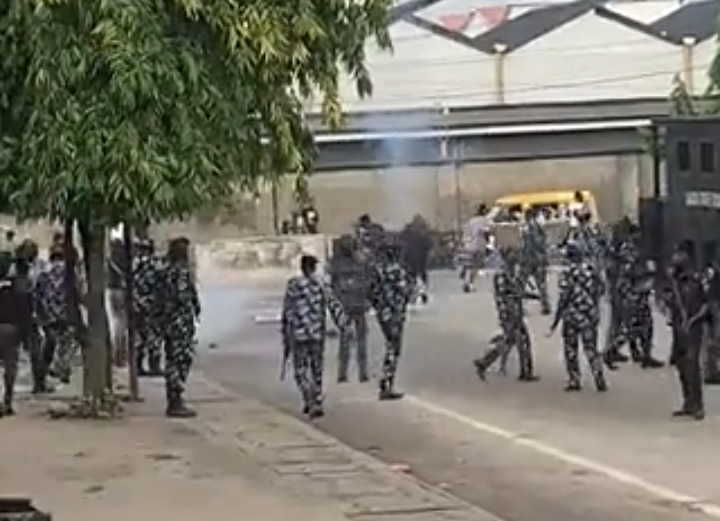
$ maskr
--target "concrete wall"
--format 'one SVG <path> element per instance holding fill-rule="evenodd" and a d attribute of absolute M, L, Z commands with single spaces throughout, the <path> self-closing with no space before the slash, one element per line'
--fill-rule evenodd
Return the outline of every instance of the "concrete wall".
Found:
<path fill-rule="evenodd" d="M 435 227 L 446 230 L 453 229 L 470 216 L 479 202 L 491 203 L 497 198 L 515 193 L 555 190 L 587 189 L 595 194 L 602 220 L 613 221 L 624 215 L 637 216 L 638 198 L 653 196 L 651 160 L 648 156 L 627 154 L 568 159 L 545 159 L 497 162 L 469 162 L 451 165 L 403 167 L 391 169 L 348 169 L 316 173 L 310 180 L 311 190 L 321 217 L 320 232 L 330 234 L 342 233 L 349 230 L 360 214 L 369 213 L 376 219 L 390 227 L 401 227 L 416 214 L 421 214 Z M 245 202 L 243 212 L 222 212 L 219 217 L 194 219 L 186 222 L 162 223 L 153 227 L 153 235 L 159 242 L 172 236 L 185 235 L 198 244 L 274 233 L 272 200 L 269 193 L 262 195 L 255 205 Z M 49 243 L 54 228 L 46 223 L 31 223 L 17 227 L 19 238 L 31 237 L 45 246 Z M 295 208 L 289 183 L 278 190 L 278 211 L 281 221 Z M 0 226 L 17 226 L 10 217 L 0 217 Z"/>
<path fill-rule="evenodd" d="M 430 222 L 441 229 L 454 229 L 458 222 L 468 218 L 478 202 L 491 202 L 500 197 L 516 193 L 539 191 L 588 189 L 596 195 L 601 216 L 606 221 L 616 220 L 625 215 L 637 217 L 637 201 L 642 189 L 646 191 L 650 174 L 649 159 L 638 155 L 570 159 L 534 160 L 496 163 L 486 162 L 460 164 L 456 169 L 452 165 L 407 167 L 395 169 L 360 169 L 318 173 L 311 178 L 311 189 L 321 216 L 320 228 L 323 233 L 341 233 L 348 230 L 360 214 L 369 213 L 379 221 L 393 227 L 401 226 L 419 212 Z M 268 234 L 271 230 L 271 206 L 269 197 L 264 196 L 258 205 L 258 230 Z M 289 187 L 283 187 L 279 199 L 280 216 L 288 214 L 293 206 Z"/>

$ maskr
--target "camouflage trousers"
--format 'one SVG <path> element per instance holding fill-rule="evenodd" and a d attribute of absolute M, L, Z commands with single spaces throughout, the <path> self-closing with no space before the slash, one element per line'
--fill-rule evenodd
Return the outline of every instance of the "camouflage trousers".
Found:
<path fill-rule="evenodd" d="M 542 309 L 544 313 L 550 313 L 550 305 L 547 282 L 547 264 L 542 262 L 527 262 L 522 267 L 522 279 L 527 286 L 531 281 L 535 287 L 532 289 L 536 290 L 539 296 Z"/>
<path fill-rule="evenodd" d="M 501 360 L 501 371 L 504 372 L 506 368 L 508 358 L 513 348 L 517 348 L 520 370 L 519 378 L 524 379 L 534 376 L 534 364 L 532 352 L 530 335 L 522 317 L 519 319 L 511 320 L 501 323 L 502 335 L 498 338 L 493 347 L 484 353 L 478 362 L 486 369 L 490 367 L 499 359 Z"/>
<path fill-rule="evenodd" d="M 321 341 L 301 341 L 293 343 L 292 359 L 294 378 L 301 395 L 304 407 L 308 409 L 315 407 L 321 407 L 323 399 L 322 393 L 323 387 L 324 357 L 324 343 Z"/>
<path fill-rule="evenodd" d="M 161 329 L 159 326 L 158 321 L 146 315 L 135 314 L 133 318 L 133 324 L 135 328 L 133 341 L 136 360 L 135 361 L 136 365 L 140 370 L 144 370 L 144 366 L 147 360 L 151 371 L 155 371 L 160 370 L 162 354 L 162 345 L 163 341 Z"/>
<path fill-rule="evenodd" d="M 72 372 L 72 363 L 78 347 L 75 336 L 74 328 L 67 324 L 59 323 L 55 323 L 44 326 L 44 332 L 46 336 L 46 340 L 49 344 L 49 348 L 53 353 L 52 361 L 49 372 L 54 376 L 65 382 L 69 382 Z"/>
<path fill-rule="evenodd" d="M 393 390 L 400 356 L 401 354 L 404 325 L 404 320 L 390 320 L 392 321 L 378 322 L 385 341 L 385 345 L 386 349 L 383 361 L 382 376 L 380 380 L 380 389 L 383 391 L 389 391 Z"/>
<path fill-rule="evenodd" d="M 163 339 L 165 350 L 165 378 L 166 392 L 169 400 L 180 398 L 184 392 L 189 374 L 195 355 L 195 322 L 193 316 L 186 320 L 176 321 L 172 326 L 166 330 L 166 334 Z"/>
<path fill-rule="evenodd" d="M 581 383 L 581 377 L 579 357 L 579 351 L 581 343 L 597 387 L 604 388 L 605 384 L 602 361 L 597 347 L 598 339 L 598 324 L 577 322 L 564 320 L 562 326 L 562 333 L 564 348 L 564 355 L 569 387 L 579 387 Z"/>

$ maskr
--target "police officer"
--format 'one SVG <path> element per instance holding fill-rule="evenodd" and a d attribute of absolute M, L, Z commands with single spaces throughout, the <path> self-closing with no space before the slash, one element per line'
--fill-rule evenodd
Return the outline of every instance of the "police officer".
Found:
<path fill-rule="evenodd" d="M 165 377 L 167 401 L 166 415 L 170 417 L 187 418 L 196 416 L 196 412 L 186 406 L 183 396 L 190 369 L 194 358 L 196 326 L 200 313 L 200 304 L 196 288 L 192 278 L 188 253 L 190 242 L 185 238 L 177 238 L 170 241 L 163 271 L 162 303 L 164 304 L 164 311 L 161 322 L 165 349 Z"/>
<path fill-rule="evenodd" d="M 351 343 L 356 342 L 357 354 L 358 377 L 360 382 L 368 382 L 367 337 L 367 327 L 366 314 L 369 302 L 370 280 L 370 274 L 368 264 L 361 261 L 356 253 L 355 243 L 351 235 L 343 235 L 334 242 L 333 256 L 329 265 L 330 285 L 334 294 L 342 305 L 349 320 L 349 328 L 345 328 L 340 335 L 338 375 L 338 382 L 347 382 Z"/>
<path fill-rule="evenodd" d="M 325 286 L 316 273 L 318 261 L 316 257 L 306 255 L 301 258 L 300 263 L 301 274 L 288 280 L 284 297 L 282 313 L 282 334 L 285 353 L 283 359 L 283 375 L 286 362 L 291 358 L 295 380 L 303 402 L 303 412 L 312 419 L 324 416 L 323 398 L 324 346 L 326 332 L 326 316 L 329 311 L 343 336 L 349 322 L 342 305 L 334 296 L 331 290 Z"/>
<path fill-rule="evenodd" d="M 554 320 L 549 332 L 550 336 L 561 320 L 565 362 L 568 378 L 565 391 L 581 391 L 579 355 L 579 346 L 581 342 L 595 381 L 596 388 L 600 392 L 607 391 L 607 386 L 603 371 L 602 361 L 597 349 L 598 330 L 600 318 L 600 299 L 604 291 L 602 279 L 595 264 L 584 257 L 583 250 L 574 243 L 569 243 L 566 248 L 568 264 L 559 276 L 559 299 Z"/>
<path fill-rule="evenodd" d="M 397 391 L 395 387 L 395 379 L 401 350 L 408 303 L 412 289 L 412 281 L 400 261 L 401 249 L 399 238 L 387 233 L 378 251 L 378 257 L 371 284 L 371 302 L 376 312 L 376 317 L 385 341 L 386 347 L 383 364 L 383 372 L 380 381 L 379 400 L 397 400 L 403 398 L 403 393 Z"/>
<path fill-rule="evenodd" d="M 503 263 L 501 268 L 495 275 L 493 281 L 495 304 L 502 333 L 502 337 L 495 342 L 495 346 L 474 362 L 478 376 L 484 380 L 487 369 L 498 359 L 506 356 L 513 347 L 517 348 L 520 367 L 520 374 L 518 380 L 527 382 L 539 379 L 534 373 L 530 336 L 524 319 L 523 299 L 526 295 L 524 278 L 520 275 L 519 260 L 519 252 L 512 248 L 503 248 L 501 252 Z"/>
<path fill-rule="evenodd" d="M 159 310 L 162 288 L 164 283 L 162 270 L 159 259 L 154 256 L 154 245 L 150 239 L 136 239 L 134 247 L 134 253 L 132 263 L 133 277 L 132 306 L 134 333 L 135 357 L 134 361 L 139 376 L 162 376 L 161 359 L 162 342 L 161 317 Z"/>
<path fill-rule="evenodd" d="M 532 279 L 539 293 L 542 314 L 549 315 L 551 311 L 547 287 L 547 268 L 548 264 L 547 245 L 547 238 L 545 230 L 539 221 L 536 209 L 530 209 L 525 214 L 525 221 L 521 229 L 522 251 L 522 275 L 524 282 Z"/>

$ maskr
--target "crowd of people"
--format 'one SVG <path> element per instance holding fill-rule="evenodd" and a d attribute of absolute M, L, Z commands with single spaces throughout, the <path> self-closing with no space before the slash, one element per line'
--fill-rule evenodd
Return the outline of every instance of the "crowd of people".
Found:
<path fill-rule="evenodd" d="M 473 362 L 477 373 L 483 380 L 496 361 L 505 373 L 509 356 L 516 351 L 519 361 L 519 381 L 530 382 L 538 380 L 533 361 L 532 336 L 526 322 L 526 300 L 539 300 L 541 314 L 552 316 L 548 337 L 560 327 L 567 378 L 565 388 L 567 392 L 581 391 L 580 350 L 585 354 L 597 392 L 608 391 L 607 371 L 617 371 L 622 363 L 633 361 L 645 370 L 663 367 L 665 363 L 654 356 L 654 305 L 660 308 L 672 331 L 672 354 L 669 361 L 677 370 L 683 401 L 675 416 L 704 419 L 703 372 L 707 383 L 720 383 L 720 266 L 711 266 L 701 270 L 696 264 L 692 243 L 680 242 L 666 264 L 670 267 L 659 272 L 655 262 L 643 258 L 640 251 L 640 229 L 626 218 L 615 225 L 607 238 L 591 221 L 590 214 L 579 206 L 565 238 L 559 244 L 563 256 L 558 276 L 558 300 L 552 307 L 548 290 L 549 244 L 537 210 L 527 210 L 521 222 L 518 245 L 499 245 L 501 262 L 493 277 L 493 293 L 501 331 L 490 339 L 491 347 Z M 340 332 L 338 382 L 347 382 L 351 348 L 355 345 L 359 381 L 368 382 L 367 311 L 372 308 L 386 344 L 379 393 L 380 400 L 400 399 L 402 395 L 395 387 L 395 376 L 399 359 L 408 304 L 416 298 L 426 303 L 427 261 L 432 246 L 426 224 L 418 217 L 400 233 L 388 232 L 364 214 L 358 221 L 355 235 L 346 235 L 336 240 L 326 276 L 317 273 L 317 258 L 303 256 L 301 274 L 288 282 L 282 312 L 282 332 L 285 348 L 284 368 L 291 359 L 304 410 L 311 418 L 323 416 L 322 392 L 326 313 L 332 316 Z M 492 240 L 492 217 L 487 207 L 481 205 L 475 217 L 467 224 L 464 245 L 472 256 L 484 257 Z M 603 346 L 599 346 L 601 308 L 606 302 L 611 312 Z M 474 273 L 463 275 L 466 292 L 474 281 Z M 474 262 L 463 267 L 474 272 L 480 263 Z M 622 353 L 626 345 L 630 355 Z"/>
<path fill-rule="evenodd" d="M 567 378 L 565 390 L 571 392 L 581 391 L 579 352 L 582 345 L 597 391 L 604 392 L 608 389 L 605 370 L 616 371 L 621 363 L 631 360 L 645 369 L 661 368 L 665 364 L 653 356 L 654 339 L 653 294 L 672 331 L 672 354 L 669 362 L 677 368 L 682 395 L 682 404 L 674 415 L 704 419 L 702 351 L 707 352 L 706 383 L 718 383 L 718 308 L 717 289 L 720 283 L 717 269 L 699 270 L 696 264 L 694 246 L 686 241 L 676 245 L 665 273 L 657 273 L 655 263 L 642 258 L 640 251 L 640 229 L 626 219 L 614 226 L 611 238 L 605 239 L 591 223 L 587 214 L 581 212 L 562 245 L 564 260 L 558 279 L 558 299 L 548 337 L 560 325 Z M 491 339 L 492 347 L 474 362 L 479 377 L 484 380 L 490 367 L 499 360 L 501 373 L 505 370 L 508 356 L 514 349 L 519 357 L 520 381 L 538 380 L 533 368 L 532 340 L 525 319 L 525 299 L 540 299 L 543 314 L 551 314 L 547 290 L 547 241 L 535 211 L 529 211 L 525 216 L 519 245 L 501 247 L 502 265 L 493 278 L 493 290 L 501 331 Z M 601 307 L 606 300 L 609 304 L 610 318 L 603 348 L 598 347 Z M 630 357 L 621 352 L 624 345 L 628 345 Z"/>
<path fill-rule="evenodd" d="M 301 275 L 289 279 L 285 293 L 282 314 L 282 333 L 285 352 L 283 367 L 291 361 L 296 383 L 300 391 L 304 412 L 314 419 L 324 414 L 322 386 L 324 367 L 323 363 L 326 334 L 326 314 L 330 314 L 340 332 L 339 362 L 337 380 L 341 383 L 347 382 L 351 348 L 355 346 L 359 382 L 369 381 L 367 346 L 367 315 L 370 307 L 374 310 L 377 323 L 385 341 L 385 350 L 378 394 L 380 400 L 399 400 L 404 395 L 396 389 L 395 378 L 401 351 L 408 304 L 415 299 L 423 303 L 427 302 L 427 262 L 432 245 L 426 223 L 418 216 L 400 233 L 388 232 L 366 214 L 358 220 L 355 235 L 344 235 L 336 240 L 326 276 L 317 273 L 318 259 L 312 256 L 304 256 L 301 260 Z"/>
<path fill-rule="evenodd" d="M 0 258 L 0 347 L 4 369 L 4 384 L 3 415 L 13 415 L 13 393 L 17 372 L 20 349 L 28 351 L 32 369 L 33 393 L 40 394 L 53 392 L 49 377 L 66 383 L 70 381 L 76 354 L 88 348 L 87 332 L 83 305 L 86 286 L 83 265 L 76 249 L 64 243 L 64 234 L 56 233 L 46 260 L 40 256 L 38 245 L 29 239 L 16 246 L 7 237 Z M 140 376 L 165 376 L 167 396 L 167 415 L 171 417 L 191 417 L 196 414 L 184 404 L 183 393 L 195 350 L 195 328 L 201 310 L 189 260 L 189 241 L 183 237 L 170 241 L 167 252 L 162 256 L 155 253 L 152 241 L 138 238 L 134 242 L 132 258 L 129 263 L 122 240 L 112 240 L 108 265 L 111 320 L 118 325 L 116 339 L 118 346 L 116 356 L 127 349 L 125 293 L 126 269 L 130 268 L 132 285 L 130 310 L 134 333 L 135 363 Z"/>

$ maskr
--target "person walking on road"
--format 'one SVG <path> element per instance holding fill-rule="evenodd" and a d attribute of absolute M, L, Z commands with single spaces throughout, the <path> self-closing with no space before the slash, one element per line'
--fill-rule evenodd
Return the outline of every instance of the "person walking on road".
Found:
<path fill-rule="evenodd" d="M 501 268 L 495 275 L 493 281 L 495 304 L 502 333 L 501 337 L 495 342 L 495 346 L 474 362 L 478 376 L 484 380 L 486 372 L 491 365 L 500 358 L 506 359 L 510 351 L 513 347 L 517 348 L 520 367 L 520 372 L 518 380 L 528 382 L 538 380 L 534 372 L 530 334 L 525 323 L 523 299 L 527 297 L 525 289 L 525 279 L 520 275 L 519 260 L 519 252 L 511 248 L 504 248 L 501 252 L 503 264 Z"/>
<path fill-rule="evenodd" d="M 585 258 L 581 249 L 571 242 L 566 248 L 568 265 L 561 273 L 559 279 L 559 299 L 554 320 L 548 335 L 550 337 L 561 320 L 565 362 L 568 378 L 565 391 L 581 391 L 581 379 L 579 357 L 579 347 L 581 343 L 591 369 L 597 390 L 602 393 L 608 389 L 603 371 L 602 360 L 597 348 L 598 332 L 600 317 L 600 300 L 603 293 L 603 282 L 596 265 Z"/>
<path fill-rule="evenodd" d="M 541 305 L 541 313 L 548 316 L 551 312 L 547 286 L 547 275 L 548 259 L 547 236 L 545 230 L 538 220 L 538 210 L 530 209 L 525 214 L 525 221 L 521 228 L 522 260 L 521 268 L 522 278 L 525 284 L 531 279 L 538 291 Z"/>
<path fill-rule="evenodd" d="M 401 353 L 404 329 L 408 303 L 412 289 L 412 281 L 409 275 L 400 262 L 401 252 L 401 245 L 398 237 L 386 235 L 379 252 L 378 261 L 375 267 L 371 288 L 371 302 L 376 312 L 377 320 L 384 338 L 386 347 L 379 393 L 379 400 L 397 400 L 403 398 L 403 393 L 396 391 L 395 382 L 398 364 Z"/>
<path fill-rule="evenodd" d="M 413 295 L 418 298 L 423 304 L 427 304 L 428 298 L 427 290 L 428 284 L 428 264 L 430 253 L 432 249 L 432 241 L 427 224 L 421 215 L 416 215 L 410 223 L 405 227 L 401 233 L 401 239 L 403 247 L 403 263 L 413 281 Z"/>
<path fill-rule="evenodd" d="M 468 293 L 474 290 L 474 283 L 479 270 L 484 266 L 490 238 L 492 224 L 495 214 L 484 204 L 480 204 L 475 215 L 465 225 L 463 231 L 462 269 L 463 291 Z"/>
<path fill-rule="evenodd" d="M 669 275 L 668 285 L 663 292 L 665 303 L 669 312 L 672 330 L 672 341 L 671 362 L 677 369 L 682 395 L 682 407 L 672 414 L 677 417 L 690 417 L 701 421 L 705 416 L 703 394 L 703 387 L 700 354 L 703 337 L 704 324 L 707 319 L 709 308 L 701 277 L 694 267 L 694 248 L 690 242 L 682 242 L 676 248 L 672 256 L 672 267 Z"/>
<path fill-rule="evenodd" d="M 201 310 L 198 294 L 191 272 L 188 251 L 191 243 L 185 238 L 177 238 L 170 241 L 163 275 L 162 301 L 164 308 L 161 324 L 164 333 L 165 357 L 165 379 L 167 403 L 166 416 L 178 418 L 188 418 L 196 416 L 196 412 L 186 406 L 183 396 L 195 353 L 196 337 L 196 326 Z"/>
<path fill-rule="evenodd" d="M 324 416 L 323 393 L 324 352 L 326 333 L 326 316 L 329 311 L 342 336 L 348 334 L 349 319 L 341 303 L 317 275 L 318 260 L 315 256 L 305 255 L 300 260 L 301 275 L 293 277 L 287 282 L 282 309 L 282 332 L 284 351 L 281 376 L 289 359 L 292 363 L 295 381 L 300 392 L 303 404 L 303 412 L 312 419 Z"/>
<path fill-rule="evenodd" d="M 335 240 L 333 256 L 329 264 L 330 287 L 342 306 L 349 320 L 349 329 L 341 331 L 339 349 L 338 372 L 338 383 L 348 382 L 348 368 L 350 356 L 351 344 L 355 341 L 359 382 L 365 382 L 369 381 L 368 370 L 367 347 L 367 323 L 366 316 L 369 304 L 370 278 L 370 273 L 368 264 L 360 260 L 355 246 L 355 241 L 351 235 L 345 235 Z"/>

